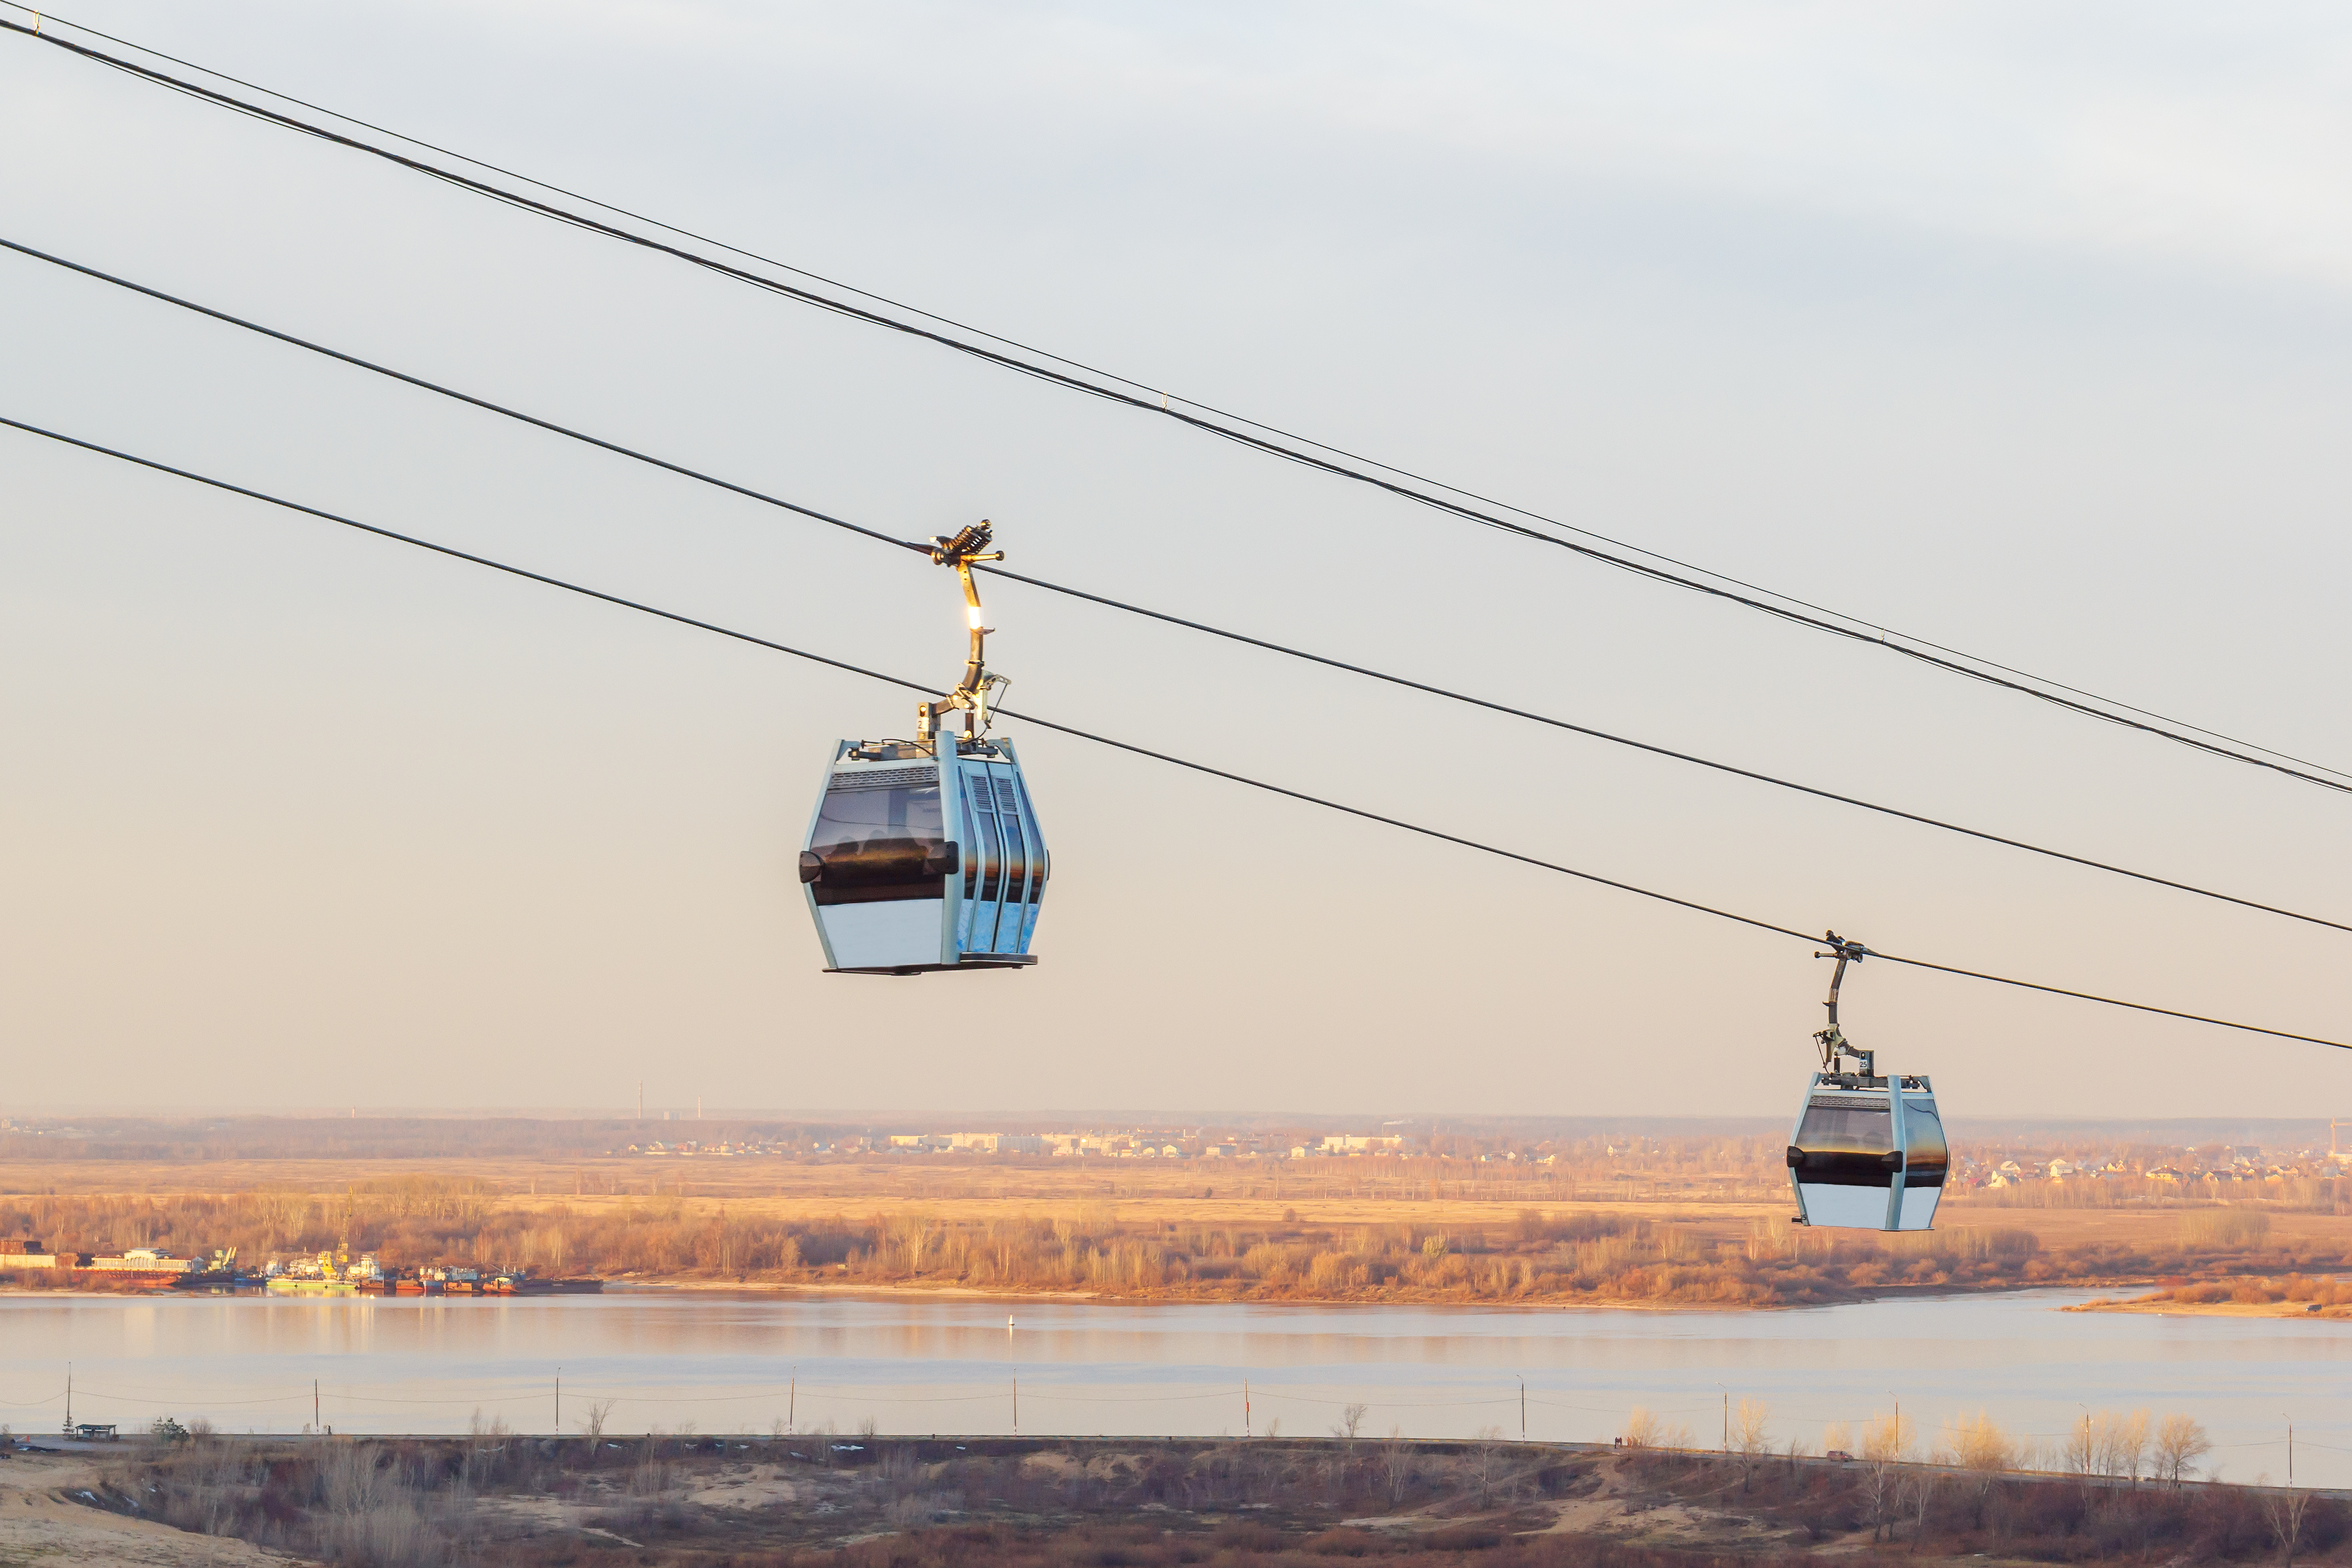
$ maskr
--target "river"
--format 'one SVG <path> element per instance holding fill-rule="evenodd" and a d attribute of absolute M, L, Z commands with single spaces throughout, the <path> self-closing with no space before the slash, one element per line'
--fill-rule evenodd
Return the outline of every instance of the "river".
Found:
<path fill-rule="evenodd" d="M 24 1295 L 0 1297 L 0 1416 L 24 1434 L 58 1430 L 70 1363 L 74 1419 L 139 1428 L 165 1414 L 233 1431 L 299 1432 L 314 1419 L 342 1433 L 464 1431 L 478 1413 L 530 1432 L 555 1429 L 572 1430 L 606 1401 L 611 1432 L 835 1429 L 1004 1434 L 1029 1434 L 1324 1435 L 1360 1402 L 1365 1435 L 1472 1436 L 1606 1440 L 1640 1405 L 1713 1447 L 1727 1400 L 1766 1404 L 1775 1437 L 1820 1448 L 1829 1423 L 1861 1424 L 1899 1404 L 1927 1444 L 1946 1418 L 1985 1411 L 2005 1427 L 2053 1445 L 2090 1409 L 2183 1411 L 2205 1423 L 2226 1478 L 2285 1477 L 2290 1417 L 2298 1483 L 2352 1485 L 2352 1327 L 2336 1322 L 2059 1312 L 2079 1291 L 1903 1299 L 1795 1311 L 1730 1312 L 1210 1304 L 1151 1305 L 638 1291 L 581 1297 L 310 1299 Z"/>

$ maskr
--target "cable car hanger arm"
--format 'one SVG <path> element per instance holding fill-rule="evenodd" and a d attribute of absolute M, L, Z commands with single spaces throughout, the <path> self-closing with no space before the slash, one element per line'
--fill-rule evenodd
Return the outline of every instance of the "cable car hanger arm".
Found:
<path fill-rule="evenodd" d="M 837 670 L 919 692 L 933 689 L 925 685 L 569 580 L 178 467 L 0 414 L 2 426 L 334 524 Z M 1097 744 L 1401 830 L 1808 943 L 1819 940 L 1807 933 L 1349 805 L 1032 715 L 1000 708 L 1001 715 Z M 2352 1051 L 2352 1043 L 2215 1018 L 1871 950 L 1870 956 L 1889 962 L 2231 1030 Z"/>
<path fill-rule="evenodd" d="M 957 572 L 965 600 L 970 643 L 967 664 L 959 685 L 942 700 L 918 705 L 918 740 L 928 743 L 948 713 L 961 709 L 966 715 L 965 735 L 976 738 L 986 734 L 990 725 L 989 708 L 992 693 L 1009 686 L 1009 678 L 990 674 L 985 668 L 985 640 L 991 629 L 984 624 L 984 612 L 972 573 L 975 562 L 1003 561 L 1003 551 L 984 552 L 992 537 L 992 524 L 985 519 L 951 536 L 935 536 L 928 553 L 934 563 L 952 567 Z"/>
<path fill-rule="evenodd" d="M 1823 1073 L 1834 1072 L 1841 1055 L 1853 1057 L 1859 1063 L 1862 1077 L 1874 1077 L 1874 1052 L 1852 1046 L 1842 1033 L 1838 1014 L 1840 989 L 1849 963 L 1858 964 L 1871 953 L 1861 942 L 1843 939 L 1832 929 L 1824 934 L 1831 951 L 1815 953 L 1815 957 L 1833 957 L 1836 961 L 1826 998 L 1827 1027 L 1814 1034 L 1822 1053 Z"/>

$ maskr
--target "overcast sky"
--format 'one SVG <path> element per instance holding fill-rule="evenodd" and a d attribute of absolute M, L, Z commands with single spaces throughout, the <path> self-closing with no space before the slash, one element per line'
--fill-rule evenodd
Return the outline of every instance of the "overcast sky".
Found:
<path fill-rule="evenodd" d="M 2321 762 L 2352 768 L 2344 506 L 2352 458 L 2352 24 L 2325 6 L 1246 5 L 74 4 L 70 19 L 1219 405 L 1870 619 Z M 1803 1083 L 1827 968 L 1798 944 L 1015 726 L 1055 860 L 1032 972 L 896 980 L 825 976 L 792 863 L 833 740 L 906 732 L 907 695 L 0 430 L 0 1016 L 13 1107 L 579 1106 L 653 1104 L 1783 1114 Z M 908 536 L 992 517 L 1014 568 L 1908 809 L 2334 918 L 2352 920 L 2352 801 L 1630 577 L 534 218 L 7 35 L 0 55 L 0 234 Z M 1377 688 L 1000 583 L 992 650 L 1019 708 L 1806 931 L 1832 925 L 1887 952 L 2352 1039 L 2352 939 Z M 895 553 L 0 253 L 0 413 L 946 686 L 962 643 L 952 578 Z M 1847 985 L 1847 1033 L 1939 1085 L 1948 1116 L 2352 1113 L 2347 1054 L 1867 964 Z"/>

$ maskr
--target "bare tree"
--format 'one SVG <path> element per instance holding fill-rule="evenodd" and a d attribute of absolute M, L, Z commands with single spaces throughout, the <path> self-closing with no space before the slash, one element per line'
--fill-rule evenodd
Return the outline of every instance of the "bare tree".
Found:
<path fill-rule="evenodd" d="M 1739 1458 L 1743 1493 L 1749 1491 L 1754 1467 L 1759 1460 L 1770 1453 L 1772 1448 L 1768 1429 L 1769 1407 L 1763 1404 L 1741 1399 L 1731 1425 L 1731 1448 Z"/>
<path fill-rule="evenodd" d="M 1891 1522 L 1895 1470 L 1893 1462 L 1874 1462 L 1866 1465 L 1863 1472 L 1862 1494 L 1873 1529 L 1873 1542 L 1877 1543 L 1887 1531 Z"/>
<path fill-rule="evenodd" d="M 2102 1410 L 2089 1428 L 2095 1469 L 2101 1475 L 2127 1479 L 2135 1486 L 2145 1468 L 2148 1437 L 2148 1413 L 2144 1409 L 2126 1415 Z"/>
<path fill-rule="evenodd" d="M 2305 1511 L 2311 1497 L 2310 1491 L 2289 1488 L 2277 1490 L 2264 1490 L 2258 1494 L 2264 1519 L 2281 1549 L 2283 1568 L 2293 1568 Z"/>
<path fill-rule="evenodd" d="M 2155 1438 L 2154 1475 L 2177 1490 L 2212 1447 L 2201 1424 L 2188 1416 L 2175 1413 L 2165 1416 Z"/>
<path fill-rule="evenodd" d="M 1478 1486 L 1480 1507 L 1487 1506 L 1496 1482 L 1503 1478 L 1511 1458 L 1499 1427 L 1490 1426 L 1477 1432 L 1472 1458 L 1473 1473 Z"/>
<path fill-rule="evenodd" d="M 608 1420 L 614 1405 L 614 1400 L 607 1399 L 590 1404 L 587 1416 L 582 1426 L 593 1447 L 600 1448 Z"/>
<path fill-rule="evenodd" d="M 1908 1458 L 1914 1443 L 1914 1430 L 1912 1423 L 1897 1415 L 1874 1417 L 1862 1435 L 1860 1455 L 1865 1461 L 1876 1463 L 1898 1463 Z"/>
<path fill-rule="evenodd" d="M 1390 1507 L 1400 1503 L 1411 1476 L 1411 1451 L 1404 1440 L 1401 1427 L 1393 1427 L 1381 1447 L 1381 1464 L 1388 1488 Z"/>
<path fill-rule="evenodd" d="M 1906 1471 L 1899 1481 L 1897 1512 L 1910 1512 L 1913 1524 L 1911 1552 L 1916 1554 L 1930 1508 L 1941 1478 L 1940 1473 L 1931 1469 L 1918 1469 Z"/>
<path fill-rule="evenodd" d="M 1875 1416 L 1862 1436 L 1860 1456 L 1866 1465 L 1864 1490 L 1874 1529 L 1874 1543 L 1893 1531 L 1896 1468 L 1906 1458 L 1912 1446 L 1911 1427 L 1898 1413 L 1884 1416 Z"/>
<path fill-rule="evenodd" d="M 1990 1490 L 2000 1475 L 2018 1467 L 2018 1445 L 1981 1411 L 1974 1422 L 1960 1422 L 1947 1427 L 1944 1447 L 1953 1464 L 1968 1474 L 1973 1492 L 1973 1526 L 1981 1530 Z"/>
<path fill-rule="evenodd" d="M 2086 1410 L 2081 1422 L 2071 1427 L 2060 1450 L 2063 1469 L 2086 1480 L 2095 1472 L 2098 1455 L 2098 1448 L 2093 1419 Z"/>
<path fill-rule="evenodd" d="M 1623 1446 L 1629 1448 L 1687 1448 L 1692 1445 L 1688 1425 L 1669 1426 L 1657 1416 L 1644 1407 L 1635 1406 L 1631 1411 L 1622 1439 Z"/>
<path fill-rule="evenodd" d="M 1351 1453 L 1362 1423 L 1368 1414 L 1369 1406 L 1361 1403 L 1351 1403 L 1344 1407 L 1339 1421 L 1330 1428 L 1332 1436 L 1343 1440 Z"/>
<path fill-rule="evenodd" d="M 1664 1432 L 1663 1424 L 1654 1413 L 1643 1407 L 1636 1406 L 1631 1410 L 1622 1438 L 1624 1447 L 1631 1448 L 1651 1448 L 1662 1446 Z"/>

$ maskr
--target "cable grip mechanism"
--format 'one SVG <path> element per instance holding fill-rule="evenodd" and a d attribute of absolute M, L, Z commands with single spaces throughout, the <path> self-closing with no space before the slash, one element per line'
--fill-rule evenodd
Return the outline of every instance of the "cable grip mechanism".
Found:
<path fill-rule="evenodd" d="M 973 563 L 1004 559 L 1003 552 L 986 550 L 992 538 L 992 524 L 985 518 L 950 537 L 935 535 L 929 555 L 934 563 L 955 569 L 963 591 L 970 640 L 967 665 L 957 686 L 940 701 L 918 704 L 918 739 L 929 743 L 950 714 L 961 709 L 965 715 L 964 734 L 974 738 L 986 733 L 990 724 L 989 711 L 993 696 L 1010 685 L 1008 677 L 990 673 L 985 666 L 985 639 L 991 629 L 984 624 L 984 612 L 971 570 Z"/>
<path fill-rule="evenodd" d="M 1833 957 L 1836 961 L 1826 1000 L 1827 1027 L 1813 1035 L 1821 1050 L 1823 1072 L 1835 1072 L 1841 1057 L 1851 1057 L 1858 1063 L 1862 1077 L 1874 1077 L 1874 1051 L 1855 1048 L 1843 1036 L 1838 1017 L 1840 989 L 1848 964 L 1859 964 L 1870 952 L 1863 943 L 1842 938 L 1832 929 L 1824 934 L 1830 951 L 1815 953 L 1816 957 Z"/>

